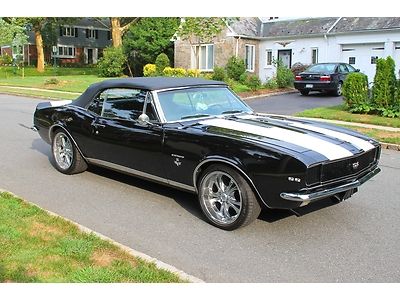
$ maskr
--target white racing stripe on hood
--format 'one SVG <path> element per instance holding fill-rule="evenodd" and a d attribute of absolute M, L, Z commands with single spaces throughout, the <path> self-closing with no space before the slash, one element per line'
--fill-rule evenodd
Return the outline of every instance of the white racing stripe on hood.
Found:
<path fill-rule="evenodd" d="M 287 124 L 295 127 L 309 130 L 327 135 L 327 136 L 337 138 L 344 141 L 348 142 L 352 144 L 359 149 L 366 151 L 373 149 L 374 147 L 372 144 L 364 140 L 351 135 L 332 130 L 315 126 L 307 124 L 305 124 L 297 122 L 291 122 Z"/>
<path fill-rule="evenodd" d="M 72 100 L 63 100 L 59 101 L 50 101 L 51 108 L 52 107 L 56 107 L 66 105 L 72 103 Z"/>
<path fill-rule="evenodd" d="M 330 160 L 341 159 L 339 158 L 349 157 L 353 155 L 350 151 L 338 145 L 326 141 L 310 135 L 276 127 L 265 127 L 243 123 L 235 121 L 223 119 L 212 119 L 208 120 L 200 121 L 201 124 L 239 131 L 287 142 L 317 152 L 321 154 Z"/>

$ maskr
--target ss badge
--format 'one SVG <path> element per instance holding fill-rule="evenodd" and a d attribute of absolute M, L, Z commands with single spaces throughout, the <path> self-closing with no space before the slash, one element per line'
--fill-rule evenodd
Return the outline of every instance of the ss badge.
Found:
<path fill-rule="evenodd" d="M 182 163 L 182 161 L 180 160 L 184 159 L 184 156 L 173 154 L 170 155 L 174 158 L 174 163 L 178 168 Z"/>

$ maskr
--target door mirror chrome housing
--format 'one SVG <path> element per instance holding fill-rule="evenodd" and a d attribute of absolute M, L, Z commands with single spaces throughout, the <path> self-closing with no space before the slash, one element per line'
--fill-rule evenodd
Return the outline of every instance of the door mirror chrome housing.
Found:
<path fill-rule="evenodd" d="M 148 115 L 143 113 L 144 114 L 141 114 L 138 118 L 138 122 L 139 124 L 144 126 L 145 125 L 152 125 L 152 124 L 149 120 L 149 119 Z"/>

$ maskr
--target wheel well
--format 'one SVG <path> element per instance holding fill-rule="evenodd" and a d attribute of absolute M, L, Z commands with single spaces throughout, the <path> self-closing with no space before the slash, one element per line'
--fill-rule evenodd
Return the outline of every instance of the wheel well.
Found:
<path fill-rule="evenodd" d="M 51 144 L 55 133 L 57 130 L 61 130 L 65 132 L 69 137 L 72 141 L 76 148 L 79 152 L 82 157 L 86 162 L 87 164 L 87 160 L 86 157 L 83 153 L 73 137 L 68 130 L 66 130 L 63 126 L 56 124 L 51 127 L 50 126 L 49 135 L 50 142 Z"/>
<path fill-rule="evenodd" d="M 267 205 L 260 195 L 253 182 L 252 181 L 241 168 L 237 166 L 232 163 L 222 160 L 210 160 L 201 165 L 195 170 L 194 179 L 194 184 L 197 192 L 198 190 L 199 180 L 201 179 L 202 175 L 204 172 L 209 166 L 218 164 L 226 166 L 234 170 L 238 171 L 239 174 L 245 179 L 252 189 L 256 196 L 258 201 L 262 204 Z"/>

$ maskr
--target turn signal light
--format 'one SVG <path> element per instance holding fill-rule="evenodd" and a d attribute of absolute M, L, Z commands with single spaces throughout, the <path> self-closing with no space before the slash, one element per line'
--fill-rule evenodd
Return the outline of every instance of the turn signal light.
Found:
<path fill-rule="evenodd" d="M 320 79 L 320 81 L 330 81 L 331 79 L 331 77 L 329 76 L 321 76 Z"/>

